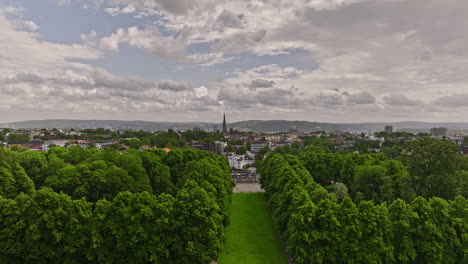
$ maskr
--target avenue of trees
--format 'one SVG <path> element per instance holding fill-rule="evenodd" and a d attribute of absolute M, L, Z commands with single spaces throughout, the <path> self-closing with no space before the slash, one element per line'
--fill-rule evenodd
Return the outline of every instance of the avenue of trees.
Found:
<path fill-rule="evenodd" d="M 261 168 L 261 183 L 266 192 L 266 196 L 272 215 L 288 253 L 296 263 L 463 263 L 468 260 L 468 238 L 467 161 L 452 143 L 426 138 L 410 143 L 397 159 L 390 160 L 384 155 L 367 155 L 328 153 L 319 147 L 311 147 L 298 153 L 294 148 L 276 150 L 263 161 Z"/>
<path fill-rule="evenodd" d="M 0 148 L 0 263 L 208 263 L 220 253 L 224 239 L 224 227 L 229 223 L 228 212 L 233 184 L 227 162 L 224 158 L 215 154 L 191 149 L 174 149 L 167 153 L 161 150 L 140 151 L 132 150 L 122 154 L 113 150 L 84 149 L 79 147 L 64 148 L 56 147 L 47 152 L 30 151 L 18 152 Z"/>

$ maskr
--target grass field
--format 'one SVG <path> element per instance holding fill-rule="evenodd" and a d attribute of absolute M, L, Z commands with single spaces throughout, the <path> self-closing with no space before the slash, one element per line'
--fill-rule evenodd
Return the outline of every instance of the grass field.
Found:
<path fill-rule="evenodd" d="M 225 248 L 218 260 L 217 264 L 287 264 L 287 260 L 282 251 L 279 240 L 268 211 L 266 202 L 262 193 L 234 193 L 231 208 L 231 224 L 225 229 L 226 237 Z"/>

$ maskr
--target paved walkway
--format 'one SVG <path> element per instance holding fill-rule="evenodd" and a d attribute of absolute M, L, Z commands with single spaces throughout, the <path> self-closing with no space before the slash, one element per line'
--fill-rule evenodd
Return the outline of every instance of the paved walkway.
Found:
<path fill-rule="evenodd" d="M 233 190 L 233 193 L 255 193 L 264 192 L 264 191 L 259 183 L 237 183 Z"/>

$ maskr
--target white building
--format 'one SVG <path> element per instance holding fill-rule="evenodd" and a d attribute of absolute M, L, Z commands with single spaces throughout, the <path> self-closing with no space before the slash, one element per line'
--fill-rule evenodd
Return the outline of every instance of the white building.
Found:
<path fill-rule="evenodd" d="M 229 164 L 231 168 L 239 169 L 243 169 L 245 165 L 251 165 L 254 163 L 254 159 L 246 155 L 237 155 L 232 153 L 227 156 L 229 163 Z"/>
<path fill-rule="evenodd" d="M 49 150 L 49 146 L 52 145 L 61 147 L 65 147 L 65 145 L 70 141 L 68 140 L 47 140 L 49 141 L 44 141 L 42 148 L 43 151 L 47 151 Z"/>
<path fill-rule="evenodd" d="M 268 146 L 268 143 L 264 142 L 260 143 L 255 143 L 251 144 L 251 152 L 255 152 L 258 153 L 263 147 Z"/>

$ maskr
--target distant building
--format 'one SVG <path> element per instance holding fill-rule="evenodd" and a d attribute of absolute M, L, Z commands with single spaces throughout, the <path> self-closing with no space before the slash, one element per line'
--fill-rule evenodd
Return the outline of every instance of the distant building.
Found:
<path fill-rule="evenodd" d="M 194 141 L 190 143 L 190 147 L 198 149 L 203 151 L 216 152 L 216 148 L 214 143 L 207 143 Z"/>
<path fill-rule="evenodd" d="M 227 157 L 230 167 L 236 169 L 243 169 L 244 166 L 253 164 L 255 160 L 252 158 L 246 155 L 239 155 L 231 154 L 227 156 Z"/>
<path fill-rule="evenodd" d="M 236 183 L 249 183 L 258 182 L 258 179 L 257 174 L 255 169 L 251 170 L 252 168 L 247 169 L 249 170 L 235 170 L 231 171 L 231 176 Z"/>
<path fill-rule="evenodd" d="M 293 126 L 293 127 L 289 129 L 289 133 L 297 133 L 298 131 L 297 127 L 295 126 Z"/>
<path fill-rule="evenodd" d="M 229 134 L 228 133 L 226 119 L 226 118 L 224 113 L 223 120 L 223 126 L 222 133 L 225 135 Z"/>
<path fill-rule="evenodd" d="M 462 152 L 464 155 L 468 155 L 468 145 L 461 145 L 460 148 Z"/>
<path fill-rule="evenodd" d="M 434 137 L 443 136 L 447 135 L 448 129 L 443 127 L 438 127 L 440 128 L 431 128 L 430 130 L 431 136 L 436 136 Z"/>
<path fill-rule="evenodd" d="M 391 126 L 385 126 L 385 132 L 389 134 L 392 133 L 393 133 L 393 127 Z"/>
<path fill-rule="evenodd" d="M 225 142 L 220 141 L 216 141 L 215 144 L 215 150 L 217 154 L 222 155 L 224 154 L 225 150 L 226 146 L 227 148 L 227 143 Z"/>
<path fill-rule="evenodd" d="M 268 143 L 264 142 L 255 142 L 257 143 L 252 143 L 251 146 L 251 152 L 257 153 L 264 147 L 268 146 Z"/>

